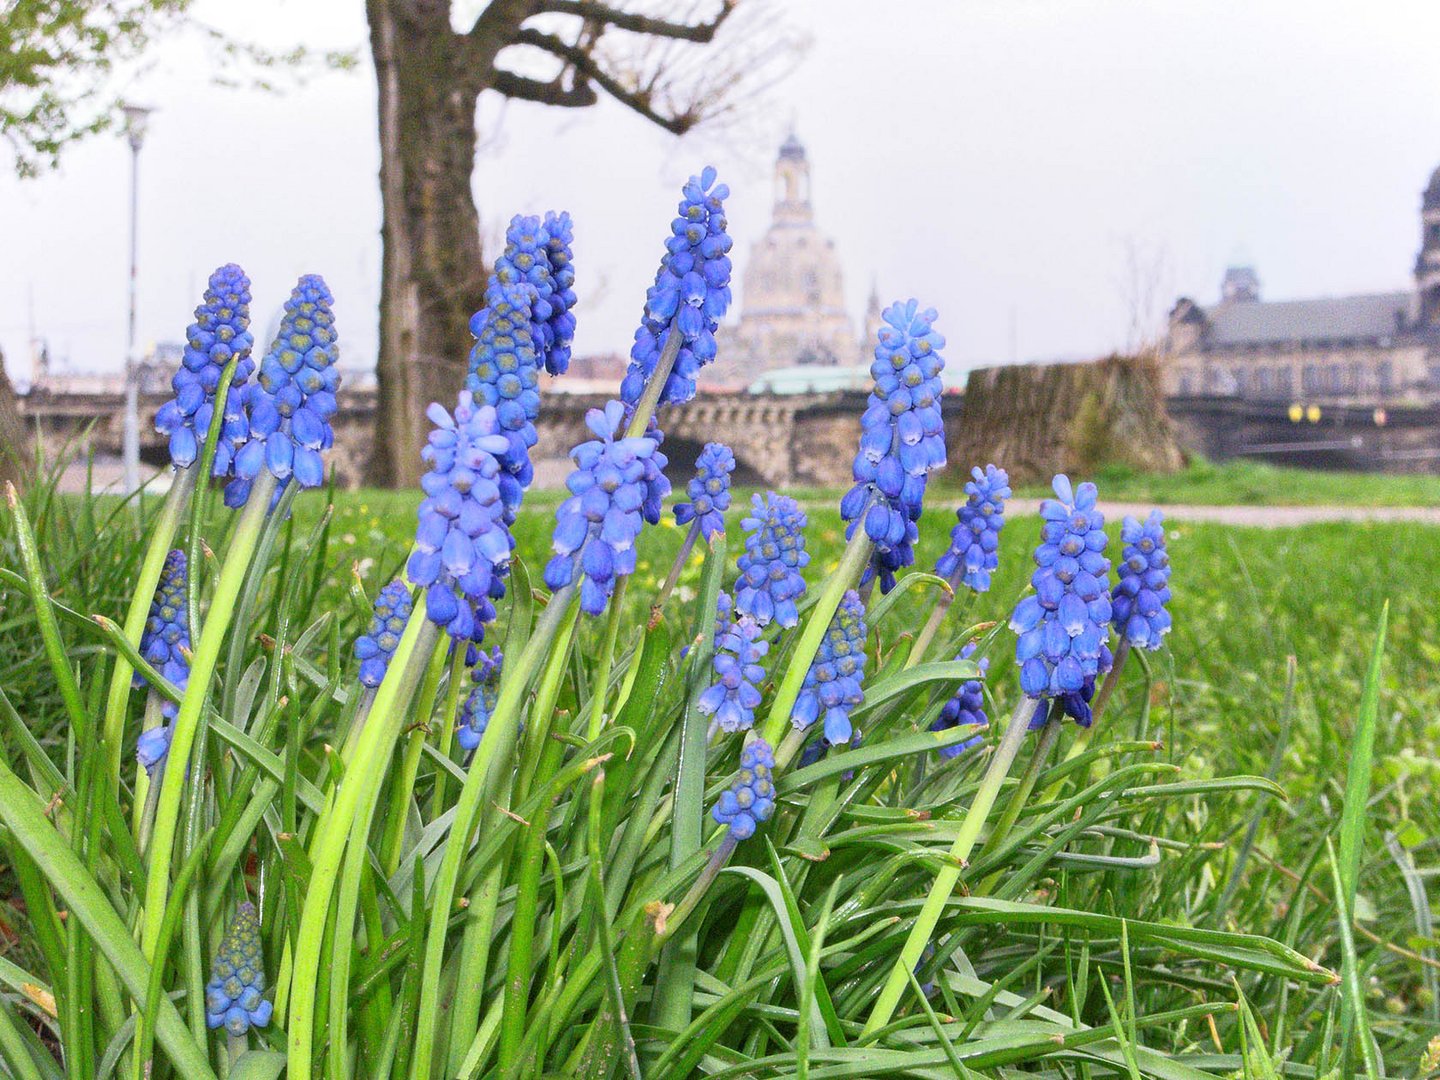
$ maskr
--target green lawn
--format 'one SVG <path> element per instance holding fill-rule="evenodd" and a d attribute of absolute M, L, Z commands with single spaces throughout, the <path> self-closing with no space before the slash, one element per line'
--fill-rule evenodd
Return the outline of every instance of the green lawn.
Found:
<path fill-rule="evenodd" d="M 1329 472 L 1280 467 L 1248 460 L 1233 460 L 1221 464 L 1196 459 L 1174 475 L 1143 474 L 1121 467 L 1104 468 L 1094 477 L 1105 497 L 1119 501 L 1164 504 L 1233 505 L 1333 505 L 1356 506 L 1440 506 L 1440 475 L 1387 475 Z M 1039 485 L 1021 490 L 1020 494 L 1035 496 L 1049 495 L 1048 487 Z"/>
<path fill-rule="evenodd" d="M 1171 528 L 1175 627 L 1167 649 L 1153 656 L 1148 722 L 1139 713 L 1146 687 L 1137 668 L 1129 671 L 1111 715 L 1165 739 L 1166 753 L 1191 776 L 1266 774 L 1278 760 L 1275 777 L 1291 797 L 1286 805 L 1251 798 L 1195 800 L 1192 833 L 1235 847 L 1253 814 L 1262 815 L 1257 844 L 1229 909 L 1234 925 L 1282 936 L 1295 886 L 1291 876 L 1302 872 L 1339 810 L 1361 682 L 1383 603 L 1390 602 L 1390 640 L 1385 663 L 1369 858 L 1361 892 L 1367 928 L 1403 948 L 1421 945 L 1403 878 L 1379 838 L 1395 832 L 1433 877 L 1440 863 L 1440 679 L 1440 528 L 1389 523 L 1335 524 L 1252 530 L 1212 524 L 1184 524 Z M 407 551 L 415 496 L 363 491 L 340 498 L 334 521 L 337 566 L 359 560 L 368 592 L 379 588 Z M 1363 941 L 1397 1037 L 1420 1039 L 1431 998 L 1418 963 Z M 1038 520 L 1021 516 L 1008 521 L 993 590 L 969 605 L 964 623 L 1004 619 L 1028 579 Z M 653 582 L 664 576 L 683 535 L 667 513 L 666 523 L 643 534 L 637 603 L 647 604 Z M 836 510 L 810 512 L 808 580 L 816 581 L 838 562 L 844 540 Z M 545 506 L 523 514 L 515 529 L 519 553 L 538 578 L 546 556 L 555 496 L 533 499 Z M 1017 694 L 1012 637 L 1006 631 L 991 646 L 992 686 L 1002 708 Z M 916 588 L 877 630 L 884 644 L 920 625 L 931 594 Z M 936 506 L 923 524 L 918 566 L 928 570 L 948 540 L 950 510 Z M 1105 487 L 1101 491 L 1127 500 L 1172 484 L 1178 500 L 1195 498 L 1175 479 Z M 1248 467 L 1225 467 L 1216 483 L 1234 495 Z M 1295 657 L 1294 705 L 1287 724 L 1284 710 L 1287 664 Z M 693 560 L 679 583 L 682 597 L 698 582 L 699 562 Z M 1170 913 L 1183 919 L 1205 896 L 1167 898 L 1187 910 Z M 742 540 L 738 511 L 731 511 L 732 560 Z M 1381 490 L 1405 491 L 1408 478 L 1387 478 Z M 1118 557 L 1118 522 L 1111 521 L 1112 553 Z M 824 497 L 809 491 L 807 505 Z"/>
<path fill-rule="evenodd" d="M 1435 941 L 1419 934 L 1416 903 L 1433 906 L 1440 872 L 1440 529 L 1396 523 L 1329 524 L 1267 530 L 1185 523 L 1171 528 L 1175 630 L 1148 673 L 1131 665 L 1103 725 L 1105 739 L 1137 734 L 1158 739 L 1186 778 L 1272 773 L 1290 800 L 1280 803 L 1246 793 L 1195 796 L 1180 816 L 1133 823 L 1210 851 L 1205 865 L 1187 874 L 1178 855 L 1170 872 L 1137 876 L 1125 904 L 1153 910 L 1153 919 L 1241 929 L 1295 941 L 1336 964 L 1332 908 L 1324 863 L 1312 863 L 1339 814 L 1362 678 L 1381 608 L 1391 604 L 1369 832 L 1358 906 L 1373 1018 L 1393 1059 L 1392 1075 L 1410 1075 L 1420 1047 L 1435 1033 L 1437 1004 L 1419 953 L 1433 951 Z M 408 550 L 419 493 L 356 491 L 337 496 L 315 608 L 342 612 L 340 640 L 358 633 L 363 613 L 346 596 L 353 566 L 370 597 L 397 571 Z M 1309 483 L 1317 501 L 1356 501 L 1363 483 L 1385 499 L 1419 501 L 1434 478 L 1319 478 L 1249 466 L 1198 467 L 1173 478 L 1103 477 L 1102 496 L 1123 499 L 1201 501 L 1200 490 L 1249 502 L 1243 478 L 1270 477 L 1295 501 Z M 1011 517 L 1002 538 L 1002 558 L 991 593 L 961 600 L 950 629 L 988 620 L 1002 623 L 1026 584 L 1037 519 Z M 55 567 L 57 599 L 85 610 L 119 612 L 124 552 L 89 550 L 72 569 Z M 813 587 L 837 563 L 845 540 L 830 492 L 801 492 L 811 508 L 807 578 Z M 538 586 L 547 551 L 557 493 L 533 493 L 516 525 L 517 551 Z M 645 529 L 631 603 L 646 607 L 684 533 L 672 523 Z M 35 635 L 10 616 L 1 659 L 13 694 L 46 681 Z M 929 586 L 911 588 L 874 632 L 886 650 L 921 624 L 933 596 Z M 928 570 L 948 540 L 953 502 L 936 492 L 924 520 L 917 567 Z M 995 633 L 988 649 L 996 708 L 1015 701 L 1013 636 Z M 321 492 L 298 499 L 292 534 L 298 544 L 310 532 L 325 504 Z M 54 694 L 38 695 L 23 703 L 38 731 L 60 717 Z M 699 576 L 698 558 L 681 577 L 676 602 L 693 597 Z M 1415 864 L 1416 901 L 1385 839 Z M 738 501 L 730 516 L 730 561 L 743 543 Z M 594 656 L 600 628 L 587 620 L 577 648 Z M 1290 656 L 1295 670 L 1293 705 L 1286 710 Z"/>

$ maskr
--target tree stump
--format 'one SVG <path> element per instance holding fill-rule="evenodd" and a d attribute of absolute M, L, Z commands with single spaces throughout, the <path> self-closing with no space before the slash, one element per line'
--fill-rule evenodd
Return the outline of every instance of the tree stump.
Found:
<path fill-rule="evenodd" d="M 6 373 L 3 353 L 0 353 L 0 485 L 9 480 L 19 486 L 28 478 L 32 463 L 28 428 L 20 414 L 16 392 Z"/>
<path fill-rule="evenodd" d="M 1014 365 L 976 370 L 970 374 L 949 458 L 956 469 L 993 462 L 1008 471 L 1014 484 L 1045 482 L 1059 471 L 1082 479 L 1104 466 L 1121 465 L 1146 472 L 1173 472 L 1183 465 L 1183 457 L 1166 410 L 1156 361 L 1151 356 L 1125 357 L 1114 355 L 1095 362 L 1074 364 Z"/>

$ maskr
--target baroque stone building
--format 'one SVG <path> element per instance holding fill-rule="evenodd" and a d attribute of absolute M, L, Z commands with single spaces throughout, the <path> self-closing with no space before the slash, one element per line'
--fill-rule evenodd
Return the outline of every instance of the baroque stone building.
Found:
<path fill-rule="evenodd" d="M 1187 297 L 1180 298 L 1170 313 L 1169 330 L 1162 360 L 1165 390 L 1169 396 L 1220 396 L 1253 400 L 1295 402 L 1325 401 L 1384 404 L 1440 401 L 1440 169 L 1435 170 L 1423 194 L 1421 213 L 1422 241 L 1414 269 L 1415 287 L 1411 290 L 1325 298 L 1279 301 L 1261 300 L 1259 275 L 1249 266 L 1230 267 L 1224 274 L 1219 303 L 1206 307 Z"/>
<path fill-rule="evenodd" d="M 741 306 L 739 322 L 721 328 L 718 353 L 723 362 L 706 369 L 711 387 L 744 388 L 765 372 L 792 367 L 856 367 L 869 359 L 845 305 L 841 263 L 833 241 L 817 229 L 812 202 L 810 166 L 804 146 L 792 132 L 780 147 L 775 167 L 775 199 L 771 224 L 762 238 L 753 245 L 741 275 Z"/>

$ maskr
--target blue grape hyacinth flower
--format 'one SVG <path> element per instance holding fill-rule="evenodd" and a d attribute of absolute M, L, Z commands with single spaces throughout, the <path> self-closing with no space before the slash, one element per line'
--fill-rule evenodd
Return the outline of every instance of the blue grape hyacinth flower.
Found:
<path fill-rule="evenodd" d="M 225 488 L 225 503 L 235 509 L 246 502 L 256 477 L 265 469 L 284 485 L 292 479 L 303 488 L 318 488 L 325 479 L 321 452 L 334 444 L 331 420 L 337 409 L 336 395 L 340 380 L 332 294 L 320 275 L 302 275 L 285 304 L 279 333 L 260 364 L 256 380 L 242 390 L 247 438 L 233 458 L 234 477 Z"/>
<path fill-rule="evenodd" d="M 548 374 L 561 375 L 568 369 L 575 328 L 574 308 L 577 300 L 573 287 L 575 275 L 571 246 L 573 239 L 572 221 L 568 212 L 548 211 L 544 217 L 519 215 L 513 217 L 507 230 L 505 250 L 495 263 L 494 280 L 507 285 L 528 285 L 533 291 L 531 302 L 531 338 Z"/>
<path fill-rule="evenodd" d="M 958 521 L 952 532 L 950 548 L 937 560 L 936 575 L 949 579 L 963 570 L 962 582 L 976 593 L 988 592 L 991 584 L 991 574 L 998 566 L 998 543 L 1004 520 L 1005 501 L 1012 495 L 1006 471 L 990 464 L 982 470 L 977 466 L 972 469 L 972 479 L 965 484 L 967 499 L 957 510 Z"/>
<path fill-rule="evenodd" d="M 255 367 L 250 355 L 254 340 L 250 331 L 251 282 L 241 268 L 234 264 L 226 264 L 212 272 L 201 304 L 195 310 L 195 321 L 188 327 L 181 365 L 171 380 L 175 396 L 158 410 L 155 420 L 156 430 L 169 436 L 169 452 L 175 468 L 186 468 L 193 464 L 208 433 L 215 397 L 226 364 L 238 356 L 228 401 L 233 401 Z M 233 444 L 229 438 L 218 440 L 214 467 L 215 475 L 222 476 L 228 472 Z M 227 408 L 227 420 L 238 407 Z"/>
<path fill-rule="evenodd" d="M 1171 573 L 1161 510 L 1153 510 L 1144 524 L 1129 515 L 1123 519 L 1121 535 L 1124 546 L 1118 570 L 1118 581 L 1111 593 L 1114 628 L 1131 647 L 1153 651 L 1161 648 L 1163 636 L 1171 630 L 1171 617 L 1166 606 L 1171 597 L 1169 578 Z"/>
<path fill-rule="evenodd" d="M 621 387 L 622 400 L 633 408 L 640 400 L 672 332 L 681 335 L 679 351 L 658 403 L 683 404 L 696 394 L 696 374 L 716 356 L 715 333 L 730 305 L 731 245 L 723 203 L 730 193 L 726 185 L 716 183 L 716 169 L 707 166 L 698 177 L 691 177 L 685 185 L 663 259 L 647 295 L 642 322 L 636 333 L 629 366 Z"/>
<path fill-rule="evenodd" d="M 712 664 L 718 681 L 701 694 L 696 706 L 702 715 L 714 716 L 716 725 L 723 731 L 734 732 L 754 728 L 755 711 L 761 700 L 759 686 L 766 674 L 759 661 L 767 654 L 769 643 L 760 639 L 761 628 L 753 618 L 743 615 L 733 621 L 724 615 L 725 606 L 721 604 L 721 613 L 716 619 L 724 619 L 726 624 L 723 631 L 717 626 L 717 640 Z"/>
<path fill-rule="evenodd" d="M 359 681 L 366 687 L 378 687 L 383 680 L 412 611 L 412 599 L 410 591 L 403 580 L 396 578 L 382 589 L 374 601 L 372 617 L 365 632 L 355 640 L 354 653 L 360 664 Z"/>
<path fill-rule="evenodd" d="M 800 572 L 809 562 L 804 533 L 808 518 L 793 498 L 771 492 L 752 496 L 752 513 L 741 522 L 747 533 L 744 551 L 737 560 L 740 575 L 735 592 L 736 611 L 742 615 L 749 615 L 762 627 L 774 621 L 783 627 L 792 627 L 798 623 L 797 602 L 806 591 L 806 584 Z"/>
<path fill-rule="evenodd" d="M 471 318 L 471 329 L 477 340 L 470 354 L 466 387 L 478 402 L 493 407 L 509 445 L 501 460 L 505 470 L 501 485 L 508 521 L 513 522 L 524 491 L 534 478 L 529 449 L 537 442 L 535 423 L 539 413 L 539 359 L 533 337 L 532 302 L 536 295 L 533 287 L 523 283 L 506 284 L 496 276 L 487 290 L 487 307 Z"/>
<path fill-rule="evenodd" d="M 140 654 L 168 680 L 181 691 L 186 687 L 190 671 L 190 644 L 187 592 L 187 560 L 184 551 L 175 548 L 167 554 L 139 643 Z M 162 704 L 162 714 L 172 720 L 178 711 L 175 703 L 167 701 Z M 138 672 L 132 677 L 132 686 L 139 687 L 145 681 Z"/>
<path fill-rule="evenodd" d="M 742 750 L 740 771 L 729 789 L 721 793 L 711 813 L 716 822 L 729 827 L 728 835 L 737 841 L 746 839 L 754 834 L 758 826 L 770 818 L 774 811 L 776 794 L 773 781 L 774 759 L 770 745 L 762 738 L 753 738 Z"/>
<path fill-rule="evenodd" d="M 205 992 L 206 1025 L 212 1029 L 224 1028 L 231 1037 L 245 1036 L 251 1027 L 265 1027 L 272 1017 L 273 1004 L 263 996 L 267 986 L 262 953 L 259 921 L 254 905 L 247 901 L 241 903 L 221 942 Z"/>
<path fill-rule="evenodd" d="M 988 725 L 988 716 L 985 710 L 983 683 L 979 678 L 965 681 L 953 696 L 944 704 L 938 717 L 930 726 L 931 731 L 943 731 L 958 727 L 973 727 L 978 734 L 959 743 L 941 748 L 938 752 L 942 758 L 951 759 L 980 744 L 984 739 L 983 731 Z M 975 642 L 968 642 L 955 658 L 964 661 L 972 657 L 977 647 Z M 985 658 L 978 662 L 983 675 L 988 670 L 989 659 Z"/>
<path fill-rule="evenodd" d="M 1094 484 L 1084 483 L 1075 489 L 1062 473 L 1052 481 L 1055 498 L 1042 501 L 1040 512 L 1043 520 L 1040 544 L 1033 555 L 1038 568 L 1030 579 L 1036 591 L 1020 600 L 1009 624 L 1018 635 L 1016 658 L 1021 667 L 1021 687 L 1030 698 L 1065 698 L 1065 704 L 1083 712 L 1082 724 L 1088 724 L 1088 706 L 1080 710 L 1087 686 L 1092 694 L 1095 677 L 1109 670 L 1112 660 L 1106 640 L 1113 611 L 1108 591 L 1109 560 L 1103 555 L 1107 542 L 1102 514 L 1096 509 L 1098 493 Z"/>
<path fill-rule="evenodd" d="M 864 621 L 865 606 L 856 590 L 848 590 L 842 599 L 802 685 L 791 714 L 792 725 L 804 731 L 822 717 L 825 740 L 832 746 L 850 742 L 853 734 L 850 712 L 863 701 L 862 683 L 866 660 L 865 644 L 868 630 Z"/>
<path fill-rule="evenodd" d="M 696 460 L 696 475 L 688 484 L 687 491 L 690 501 L 677 504 L 674 509 L 677 524 L 684 525 L 696 520 L 701 536 L 708 542 L 724 531 L 724 514 L 730 507 L 730 475 L 737 465 L 733 453 L 724 443 L 712 442 L 705 445 Z"/>
<path fill-rule="evenodd" d="M 841 501 L 842 518 L 849 523 L 846 534 L 850 539 L 861 524 L 876 548 L 863 580 L 878 576 L 882 593 L 894 586 L 895 571 L 912 564 L 928 474 L 946 463 L 941 407 L 943 359 L 938 352 L 945 340 L 933 327 L 935 309 L 920 310 L 917 300 L 893 303 L 884 313 L 871 370 L 874 383 L 862 421 L 862 433 L 852 472 L 855 484 Z"/>
<path fill-rule="evenodd" d="M 495 618 L 493 599 L 503 594 L 503 576 L 514 546 L 501 493 L 502 459 L 511 444 L 500 428 L 495 408 L 476 404 L 470 392 L 461 390 L 453 416 L 437 403 L 426 411 L 435 426 L 421 455 L 431 466 L 420 480 L 425 496 L 419 507 L 415 547 L 406 565 L 409 580 L 426 588 L 427 616 L 459 642 L 473 639 L 479 627 Z"/>
<path fill-rule="evenodd" d="M 500 647 L 495 647 L 488 653 L 480 649 L 472 674 L 472 689 L 463 704 L 456 725 L 456 740 L 461 749 L 467 753 L 474 751 L 479 744 L 486 730 L 497 701 L 504 657 Z"/>
<path fill-rule="evenodd" d="M 575 466 L 566 483 L 571 495 L 558 506 L 551 548 L 555 552 L 544 572 L 545 583 L 554 591 L 571 584 L 580 576 L 581 609 L 592 616 L 603 613 L 617 580 L 634 572 L 636 561 L 635 543 L 644 523 L 658 524 L 661 498 L 670 490 L 663 471 L 667 459 L 659 449 L 658 431 L 641 436 L 623 436 L 627 408 L 613 399 L 603 408 L 588 411 L 586 424 L 597 437 L 575 447 L 570 454 Z"/>

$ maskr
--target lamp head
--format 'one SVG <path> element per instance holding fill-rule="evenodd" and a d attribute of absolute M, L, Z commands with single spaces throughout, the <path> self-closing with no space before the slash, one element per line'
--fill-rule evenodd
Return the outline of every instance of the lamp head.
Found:
<path fill-rule="evenodd" d="M 130 103 L 122 103 L 121 107 L 124 117 L 122 132 L 126 136 L 132 151 L 138 152 L 143 142 L 148 126 L 148 117 L 155 109 Z"/>

